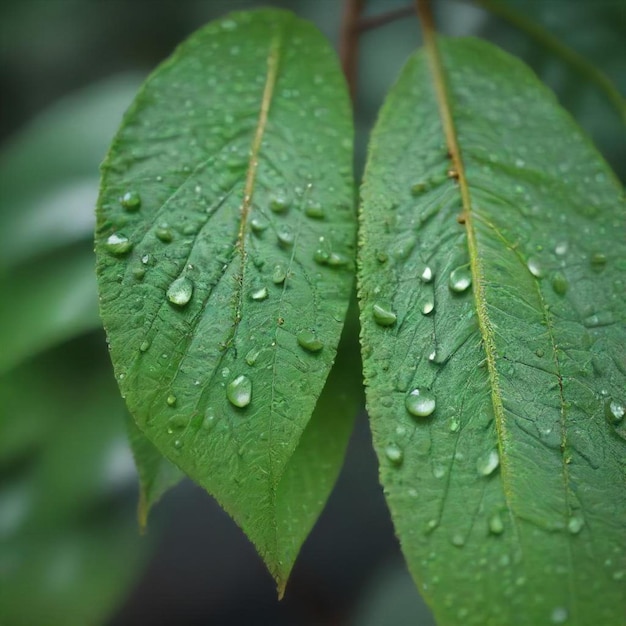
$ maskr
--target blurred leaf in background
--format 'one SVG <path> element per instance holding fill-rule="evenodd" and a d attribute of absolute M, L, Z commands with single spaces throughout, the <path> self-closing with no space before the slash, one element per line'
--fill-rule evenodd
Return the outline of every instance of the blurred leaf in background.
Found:
<path fill-rule="evenodd" d="M 150 541 L 138 541 L 135 521 L 135 472 L 124 430 L 125 408 L 112 377 L 97 310 L 92 238 L 99 163 L 110 139 L 140 81 L 130 74 L 97 84 L 56 104 L 9 142 L 0 155 L 0 288 L 5 295 L 0 308 L 0 465 L 0 622 L 8 624 L 72 624 L 101 623 L 126 593 L 147 553 Z"/>

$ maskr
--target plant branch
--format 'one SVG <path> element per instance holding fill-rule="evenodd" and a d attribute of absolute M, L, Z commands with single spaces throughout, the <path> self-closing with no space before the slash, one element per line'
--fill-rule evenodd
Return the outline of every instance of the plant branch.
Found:
<path fill-rule="evenodd" d="M 497 16 L 515 26 L 545 48 L 559 57 L 567 64 L 596 86 L 605 96 L 612 105 L 622 120 L 626 123 L 626 100 L 617 89 L 605 73 L 598 69 L 581 55 L 563 43 L 545 28 L 509 6 L 506 3 L 494 0 L 476 0 L 477 4 Z"/>
<path fill-rule="evenodd" d="M 412 4 L 378 15 L 361 18 L 357 25 L 357 27 L 360 33 L 368 31 L 413 14 L 414 8 Z"/>
<path fill-rule="evenodd" d="M 359 30 L 358 25 L 359 20 L 364 7 L 364 0 L 346 0 L 341 28 L 340 43 L 340 57 L 342 66 L 348 85 L 353 102 L 355 97 L 357 83 Z"/>

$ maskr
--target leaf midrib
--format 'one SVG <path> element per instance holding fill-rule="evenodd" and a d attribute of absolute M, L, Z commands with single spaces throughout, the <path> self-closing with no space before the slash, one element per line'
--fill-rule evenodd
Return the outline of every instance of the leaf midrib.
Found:
<path fill-rule="evenodd" d="M 474 286 L 473 290 L 478 324 L 485 352 L 497 433 L 503 491 L 510 517 L 519 541 L 520 535 L 516 515 L 511 500 L 511 472 L 505 451 L 507 435 L 501 391 L 496 363 L 497 354 L 493 327 L 487 309 L 487 301 L 484 290 L 483 270 L 478 248 L 473 220 L 472 205 L 464 164 L 458 142 L 444 70 L 436 39 L 431 25 L 426 21 L 423 28 L 425 49 L 432 76 L 440 116 L 450 157 L 453 167 L 452 176 L 457 179 L 462 202 L 464 221 L 467 234 L 471 273 Z M 559 386 L 561 414 L 562 448 L 566 446 L 565 407 L 563 384 L 555 339 L 551 320 L 541 292 L 538 288 L 543 313 L 549 332 Z M 568 496 L 568 472 L 565 459 L 563 459 L 564 486 L 568 513 L 571 509 Z M 571 549 L 569 554 L 570 566 L 572 562 Z M 572 601 L 576 596 L 571 589 Z"/>
<path fill-rule="evenodd" d="M 465 227 L 466 229 L 474 298 L 478 324 L 485 352 L 495 420 L 504 496 L 508 511 L 518 535 L 516 519 L 512 506 L 510 488 L 511 483 L 509 463 L 505 452 L 507 435 L 501 391 L 496 363 L 496 349 L 493 328 L 488 314 L 484 286 L 482 265 L 479 257 L 475 231 L 473 224 L 472 206 L 466 174 L 454 123 L 443 65 L 432 25 L 423 19 L 423 29 L 424 45 L 432 77 L 441 121 L 453 169 L 452 174 L 457 181 L 461 197 Z"/>

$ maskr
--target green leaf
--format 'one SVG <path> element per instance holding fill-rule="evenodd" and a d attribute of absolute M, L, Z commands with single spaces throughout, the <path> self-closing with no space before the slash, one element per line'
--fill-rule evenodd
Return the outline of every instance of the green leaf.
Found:
<path fill-rule="evenodd" d="M 362 338 L 367 402 L 386 495 L 408 565 L 441 624 L 623 623 L 626 502 L 624 491 L 626 371 L 624 275 L 626 254 L 623 193 L 610 169 L 549 92 L 522 63 L 480 40 L 440 40 L 441 62 L 433 48 L 412 57 L 384 106 L 374 133 L 362 193 L 360 275 Z"/>
<path fill-rule="evenodd" d="M 132 418 L 129 415 L 126 421 L 129 441 L 139 476 L 140 490 L 138 509 L 138 520 L 141 531 L 144 532 L 147 526 L 148 516 L 151 509 L 167 491 L 175 486 L 184 478 L 184 474 L 161 454 L 139 429 Z"/>
<path fill-rule="evenodd" d="M 302 541 L 323 503 L 304 509 L 309 497 L 304 488 L 312 468 L 306 454 L 300 485 L 288 507 L 281 503 L 282 480 L 293 480 L 288 470 L 333 362 L 350 295 L 354 241 L 351 114 L 345 84 L 332 49 L 315 28 L 286 12 L 266 10 L 233 14 L 196 32 L 147 81 L 127 114 L 104 165 L 96 241 L 101 307 L 117 378 L 138 426 L 158 450 L 217 498 L 255 544 L 282 589 Z M 291 506 L 300 512 L 294 520 L 284 518 Z M 329 440 L 335 436 L 335 423 L 326 435 Z"/>
<path fill-rule="evenodd" d="M 5 372 L 37 353 L 84 332 L 98 327 L 100 323 L 98 313 L 96 282 L 94 276 L 92 245 L 78 245 L 58 252 L 43 261 L 39 258 L 0 275 L 0 291 L 5 297 L 5 305 L 0 312 L 0 373 Z"/>

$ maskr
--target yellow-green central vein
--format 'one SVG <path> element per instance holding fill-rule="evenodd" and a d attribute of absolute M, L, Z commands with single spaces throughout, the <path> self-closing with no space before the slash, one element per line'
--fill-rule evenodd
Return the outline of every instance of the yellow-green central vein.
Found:
<path fill-rule="evenodd" d="M 458 182 L 461 197 L 468 242 L 468 248 L 477 318 L 485 352 L 497 433 L 503 489 L 508 508 L 514 523 L 515 519 L 511 504 L 511 495 L 506 487 L 511 484 L 507 457 L 505 452 L 507 436 L 507 430 L 498 373 L 496 366 L 496 349 L 492 324 L 488 314 L 484 286 L 483 270 L 474 229 L 470 193 L 452 114 L 443 66 L 436 40 L 434 27 L 429 10 L 421 1 L 417 0 L 417 9 L 422 25 L 424 44 L 432 76 L 442 124 L 451 161 L 453 166 L 454 176 Z"/>
<path fill-rule="evenodd" d="M 281 43 L 281 35 L 277 34 L 271 41 L 267 61 L 267 71 L 265 84 L 261 101 L 261 107 L 254 137 L 251 145 L 243 197 L 240 212 L 240 221 L 236 245 L 241 257 L 241 267 L 239 277 L 239 287 L 235 315 L 234 329 L 228 343 L 232 341 L 241 318 L 242 312 L 244 275 L 247 255 L 245 240 L 248 218 L 251 211 L 260 151 L 267 122 L 278 74 L 279 62 L 279 54 Z"/>

